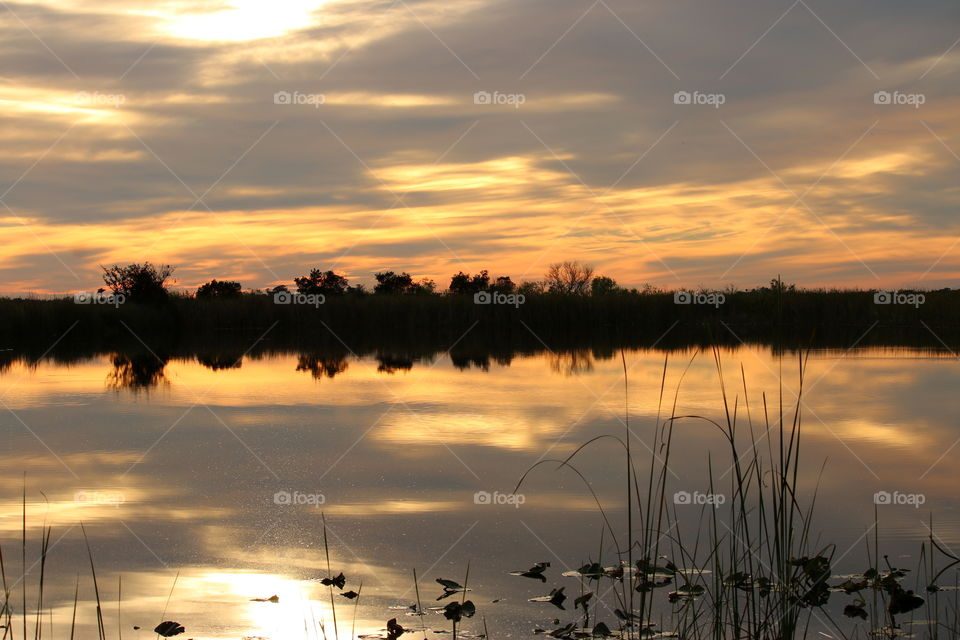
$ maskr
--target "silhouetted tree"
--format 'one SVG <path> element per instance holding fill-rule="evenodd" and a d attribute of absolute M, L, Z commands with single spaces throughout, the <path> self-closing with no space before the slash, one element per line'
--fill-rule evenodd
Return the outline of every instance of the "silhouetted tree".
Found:
<path fill-rule="evenodd" d="M 509 276 L 502 276 L 497 278 L 490 287 L 491 291 L 507 294 L 513 293 L 517 288 L 515 284 Z"/>
<path fill-rule="evenodd" d="M 239 297 L 241 293 L 241 283 L 233 281 L 219 281 L 215 279 L 198 287 L 196 294 L 197 298 L 201 299 L 222 298 Z"/>
<path fill-rule="evenodd" d="M 144 302 L 163 300 L 169 297 L 165 282 L 173 275 L 174 269 L 171 265 L 155 266 L 149 262 L 131 264 L 127 266 L 114 265 L 108 268 L 100 265 L 104 272 L 103 277 L 105 284 L 116 294 L 122 294 L 129 300 Z"/>
<path fill-rule="evenodd" d="M 318 269 L 312 269 L 308 276 L 298 277 L 294 279 L 299 294 L 341 295 L 347 292 L 348 287 L 347 278 L 330 271 L 322 272 Z"/>
<path fill-rule="evenodd" d="M 490 279 L 487 270 L 482 270 L 479 274 L 472 276 L 461 271 L 452 277 L 449 287 L 449 293 L 457 295 L 473 295 L 478 292 L 488 290 L 490 283 Z"/>
<path fill-rule="evenodd" d="M 596 276 L 591 283 L 591 295 L 596 296 L 600 296 L 613 294 L 622 291 L 614 279 L 606 276 Z"/>
<path fill-rule="evenodd" d="M 588 294 L 594 268 L 575 261 L 566 261 L 550 265 L 545 275 L 546 286 L 551 293 L 583 295 Z"/>
<path fill-rule="evenodd" d="M 413 281 L 412 276 L 405 272 L 398 274 L 392 271 L 374 273 L 377 283 L 374 288 L 374 293 L 379 294 L 417 294 L 432 293 L 435 289 L 436 285 L 434 281 L 428 278 L 424 278 L 417 282 Z"/>
<path fill-rule="evenodd" d="M 546 283 L 539 281 L 524 281 L 517 288 L 517 292 L 522 294 L 528 297 L 545 293 L 547 289 Z"/>

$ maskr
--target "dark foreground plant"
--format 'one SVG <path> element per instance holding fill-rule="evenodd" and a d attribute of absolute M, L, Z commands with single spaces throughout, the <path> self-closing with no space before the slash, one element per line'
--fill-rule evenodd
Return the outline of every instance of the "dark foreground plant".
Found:
<path fill-rule="evenodd" d="M 721 397 L 721 419 L 676 412 L 682 380 L 697 354 L 685 365 L 671 397 L 666 397 L 668 361 L 665 357 L 656 419 L 649 434 L 646 460 L 636 458 L 631 441 L 644 442 L 630 427 L 629 405 L 625 405 L 624 436 L 602 435 L 586 441 L 565 458 L 541 460 L 524 473 L 514 490 L 515 494 L 533 470 L 545 464 L 576 474 L 592 495 L 603 523 L 600 554 L 576 570 L 562 574 L 579 580 L 581 594 L 574 607 L 582 619 L 538 631 L 560 639 L 615 636 L 631 639 L 665 637 L 761 640 L 786 640 L 809 637 L 815 632 L 827 637 L 907 637 L 924 630 L 910 616 L 926 607 L 926 632 L 930 638 L 958 638 L 957 625 L 944 617 L 944 608 L 902 585 L 910 570 L 879 563 L 876 550 L 863 574 L 836 577 L 832 571 L 834 544 L 815 546 L 811 535 L 816 486 L 808 505 L 801 504 L 799 481 L 803 398 L 806 358 L 802 353 L 797 360 L 798 387 L 795 400 L 786 407 L 782 382 L 774 407 L 762 393 L 759 418 L 755 418 L 744 370 L 740 368 L 741 391 L 730 397 L 718 348 L 712 349 Z M 692 526 L 680 518 L 677 508 L 679 492 L 668 501 L 674 433 L 684 424 L 701 424 L 720 433 L 729 457 L 729 471 L 717 475 L 712 454 L 707 456 L 708 496 L 728 495 L 730 499 L 704 505 Z M 627 539 L 620 538 L 590 481 L 572 463 L 590 446 L 612 440 L 624 453 Z M 921 557 L 927 558 L 928 593 L 935 596 L 947 588 L 936 584 L 946 569 L 960 562 L 933 538 L 931 522 L 931 541 L 921 549 Z M 611 538 L 615 560 L 611 567 L 603 564 L 602 536 Z M 830 604 L 833 595 L 849 598 L 840 617 Z M 935 572 L 934 549 L 951 562 L 942 570 Z M 560 586 L 535 602 L 555 602 Z M 547 582 L 542 570 L 533 567 L 536 577 Z M 621 353 L 627 388 L 627 362 Z M 640 465 L 646 465 L 646 474 L 637 474 Z M 514 574 L 533 577 L 528 571 Z"/>

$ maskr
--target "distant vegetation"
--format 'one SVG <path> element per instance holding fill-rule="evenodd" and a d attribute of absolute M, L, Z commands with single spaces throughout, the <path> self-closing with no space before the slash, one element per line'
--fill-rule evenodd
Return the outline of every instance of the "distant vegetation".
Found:
<path fill-rule="evenodd" d="M 79 340 L 104 350 L 122 343 L 163 342 L 173 352 L 188 342 L 206 345 L 225 340 L 228 336 L 269 334 L 269 341 L 294 347 L 346 343 L 353 350 L 420 344 L 425 350 L 450 348 L 450 344 L 476 342 L 483 350 L 591 348 L 757 343 L 791 347 L 890 344 L 954 349 L 960 345 L 960 290 L 879 292 L 864 290 L 802 289 L 777 277 L 750 289 L 668 291 L 651 285 L 628 289 L 584 264 L 568 261 L 551 265 L 541 279 L 516 283 L 507 275 L 493 275 L 488 271 L 453 274 L 443 290 L 435 281 L 392 270 L 375 273 L 372 291 L 331 270 L 315 269 L 269 289 L 244 290 L 240 281 L 213 279 L 191 292 L 170 287 L 174 266 L 141 263 L 103 267 L 104 289 L 52 299 L 0 298 L 0 349 L 47 348 L 56 340 Z"/>

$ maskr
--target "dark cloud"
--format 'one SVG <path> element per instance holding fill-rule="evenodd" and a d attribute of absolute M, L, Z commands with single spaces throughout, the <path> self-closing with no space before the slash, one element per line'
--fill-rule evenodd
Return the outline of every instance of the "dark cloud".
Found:
<path fill-rule="evenodd" d="M 402 193 L 407 207 L 445 208 L 468 225 L 514 219 L 562 233 L 603 193 L 619 217 L 577 232 L 600 245 L 626 221 L 651 234 L 651 243 L 680 242 L 674 261 L 687 271 L 688 241 L 744 241 L 749 215 L 763 225 L 801 194 L 816 216 L 805 213 L 804 233 L 826 233 L 817 216 L 841 233 L 892 243 L 904 226 L 956 234 L 956 122 L 956 49 L 937 62 L 955 40 L 960 11 L 953 2 L 928 2 L 908 9 L 897 2 L 834 4 L 815 2 L 636 3 L 614 0 L 593 4 L 578 1 L 468 2 L 454 8 L 429 0 L 414 2 L 332 2 L 317 10 L 313 25 L 292 25 L 286 36 L 235 43 L 170 37 L 167 20 L 129 13 L 106 1 L 91 5 L 11 4 L 0 15 L 0 62 L 5 70 L 2 98 L 13 102 L 0 170 L 9 186 L 72 124 L 76 126 L 4 199 L 15 211 L 55 230 L 66 225 L 142 221 L 187 209 L 258 213 L 315 208 L 317 222 L 341 226 L 346 209 L 358 234 Z M 418 240 L 374 243 L 358 255 L 428 263 L 445 260 L 445 250 L 426 229 Z M 45 103 L 77 108 L 77 93 L 122 95 L 123 104 L 94 119 L 87 111 L 43 109 Z M 476 180 L 496 173 L 489 163 L 507 158 L 525 159 L 501 175 L 517 177 L 516 184 L 452 189 L 449 182 Z M 437 235 L 480 261 L 492 249 L 446 226 Z M 873 104 L 878 90 L 923 94 L 922 108 Z M 476 91 L 523 94 L 521 107 L 473 104 Z M 677 91 L 723 94 L 721 107 L 674 103 Z M 322 106 L 274 104 L 280 91 L 324 95 Z M 217 3 L 180 3 L 180 14 L 218 11 Z M 923 270 L 930 251 L 916 251 L 916 269 Z M 18 282 L 22 274 L 7 270 L 3 278 Z M 715 266 L 697 261 L 707 278 Z"/>

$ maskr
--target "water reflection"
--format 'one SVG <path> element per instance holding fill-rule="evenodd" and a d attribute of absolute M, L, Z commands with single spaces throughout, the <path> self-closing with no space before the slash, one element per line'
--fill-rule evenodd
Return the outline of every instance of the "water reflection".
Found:
<path fill-rule="evenodd" d="M 149 390 L 160 385 L 169 383 L 164 374 L 164 370 L 170 358 L 164 355 L 159 356 L 152 353 L 120 354 L 113 354 L 111 360 L 113 368 L 107 375 L 106 384 L 108 388 L 115 391 L 128 390 L 136 392 Z"/>
<path fill-rule="evenodd" d="M 548 357 L 550 368 L 553 372 L 568 376 L 583 374 L 593 371 L 593 363 L 596 356 L 592 353 L 586 350 L 572 350 L 550 353 Z"/>
<path fill-rule="evenodd" d="M 296 371 L 308 371 L 314 379 L 319 380 L 325 378 L 333 378 L 337 375 L 344 373 L 347 370 L 348 364 L 347 358 L 343 355 L 330 356 L 315 354 L 304 354 L 298 356 Z"/>
<path fill-rule="evenodd" d="M 444 354 L 383 350 L 355 358 L 344 352 L 206 352 L 202 355 L 110 354 L 72 362 L 69 367 L 50 361 L 9 360 L 0 382 L 8 410 L 0 421 L 5 446 L 1 455 L 0 543 L 12 551 L 19 543 L 23 473 L 27 473 L 29 548 L 35 550 L 41 522 L 52 525 L 58 543 L 48 568 L 49 600 L 58 616 L 69 615 L 74 577 L 86 559 L 79 523 L 86 525 L 106 601 L 115 603 L 118 574 L 123 576 L 124 622 L 153 628 L 179 571 L 168 612 L 193 638 L 316 637 L 318 619 L 330 620 L 329 594 L 315 582 L 326 574 L 322 513 L 326 513 L 334 572 L 344 570 L 354 591 L 364 579 L 356 631 L 375 632 L 414 599 L 411 570 L 416 567 L 425 594 L 437 577 L 459 578 L 471 560 L 471 584 L 493 633 L 526 635 L 534 622 L 525 599 L 539 595 L 539 585 L 509 579 L 505 572 L 548 559 L 563 571 L 595 556 L 600 532 L 594 501 L 575 474 L 549 465 L 530 477 L 522 506 L 484 502 L 478 495 L 510 492 L 522 472 L 541 457 L 563 458 L 588 439 L 606 433 L 623 434 L 623 373 L 618 351 L 586 350 L 509 354 L 466 350 Z M 931 513 L 942 544 L 960 544 L 954 447 L 960 435 L 952 399 L 960 379 L 957 362 L 948 352 L 875 350 L 811 353 L 807 383 L 801 476 L 806 498 L 819 486 L 815 527 L 824 539 L 851 553 L 838 561 L 837 572 L 863 570 L 862 535 L 879 511 L 881 546 L 902 565 L 914 563 Z M 787 405 L 798 391 L 795 358 L 752 347 L 722 351 L 729 394 L 745 416 L 740 367 L 746 379 L 754 425 L 762 425 L 763 393 L 772 412 L 781 388 Z M 708 460 L 727 492 L 722 436 L 695 421 L 677 425 L 673 490 L 693 492 L 709 487 Z M 691 350 L 671 355 L 665 389 L 677 394 L 678 412 L 723 419 L 713 357 Z M 628 351 L 630 423 L 645 465 L 658 413 L 664 352 Z M 623 528 L 621 459 L 616 447 L 599 445 L 578 456 L 578 468 L 587 476 L 615 527 Z M 880 491 L 924 494 L 924 506 L 875 506 L 873 494 Z M 320 497 L 301 503 L 276 498 L 283 493 Z M 352 605 L 344 601 L 341 621 L 352 619 Z M 250 602 L 277 593 L 280 603 Z M 80 598 L 92 602 L 87 579 Z M 427 624 L 446 628 L 436 615 Z M 83 629 L 96 622 L 85 613 Z"/>
<path fill-rule="evenodd" d="M 241 352 L 209 352 L 211 353 L 198 354 L 197 359 L 198 363 L 214 371 L 229 369 L 237 369 L 241 368 L 244 354 Z"/>
<path fill-rule="evenodd" d="M 393 374 L 399 371 L 411 371 L 417 358 L 403 354 L 380 352 L 375 355 L 378 365 L 377 371 L 382 373 Z"/>

